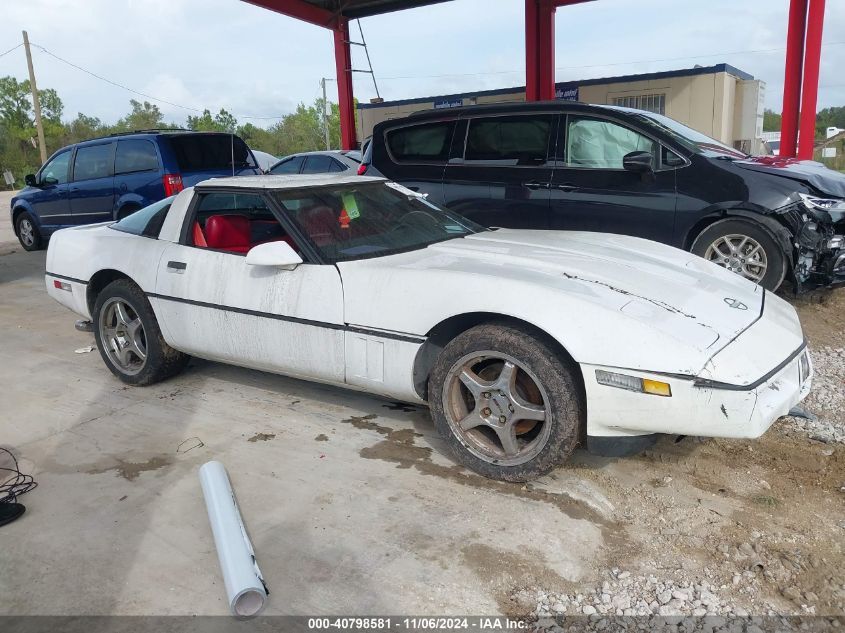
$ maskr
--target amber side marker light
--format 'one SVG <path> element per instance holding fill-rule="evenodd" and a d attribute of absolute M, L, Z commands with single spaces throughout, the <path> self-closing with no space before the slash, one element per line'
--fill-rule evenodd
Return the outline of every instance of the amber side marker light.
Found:
<path fill-rule="evenodd" d="M 665 397 L 671 397 L 671 388 L 669 384 L 664 382 L 648 379 L 643 379 L 638 377 L 612 372 L 601 370 L 596 370 L 596 378 L 598 383 L 604 385 L 628 390 L 643 393 Z"/>

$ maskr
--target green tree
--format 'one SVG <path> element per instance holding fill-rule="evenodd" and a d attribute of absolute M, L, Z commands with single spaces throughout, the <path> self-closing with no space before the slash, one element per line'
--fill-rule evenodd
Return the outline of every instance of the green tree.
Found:
<path fill-rule="evenodd" d="M 225 132 L 234 133 L 237 127 L 237 119 L 230 113 L 223 108 L 213 117 L 208 109 L 204 109 L 202 115 L 198 116 L 188 116 L 186 124 L 189 129 L 197 131 L 208 131 Z"/>
<path fill-rule="evenodd" d="M 782 115 L 770 109 L 765 109 L 763 119 L 763 131 L 780 131 L 782 123 Z"/>
<path fill-rule="evenodd" d="M 125 117 L 119 120 L 115 126 L 118 131 L 126 131 L 146 129 L 154 129 L 166 127 L 172 127 L 164 125 L 164 119 L 159 107 L 146 101 L 142 102 L 133 99 L 130 100 L 131 112 Z"/>

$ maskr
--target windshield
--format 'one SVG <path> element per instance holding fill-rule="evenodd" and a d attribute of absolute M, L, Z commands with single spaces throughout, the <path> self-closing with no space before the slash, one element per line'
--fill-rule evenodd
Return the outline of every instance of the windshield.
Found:
<path fill-rule="evenodd" d="M 414 192 L 394 183 L 375 182 L 302 189 L 284 189 L 273 193 L 275 200 L 280 203 L 316 247 L 326 261 L 335 262 L 374 257 L 419 249 L 435 243 L 486 230 L 482 227 L 459 215 L 436 206 Z"/>
<path fill-rule="evenodd" d="M 157 238 L 161 229 L 162 225 L 175 196 L 171 196 L 160 201 L 143 208 L 110 225 L 114 229 L 133 234 Z"/>
<path fill-rule="evenodd" d="M 625 111 L 647 125 L 658 129 L 668 135 L 688 149 L 695 152 L 713 156 L 729 156 L 735 158 L 747 158 L 744 153 L 663 115 L 631 109 L 625 109 Z"/>

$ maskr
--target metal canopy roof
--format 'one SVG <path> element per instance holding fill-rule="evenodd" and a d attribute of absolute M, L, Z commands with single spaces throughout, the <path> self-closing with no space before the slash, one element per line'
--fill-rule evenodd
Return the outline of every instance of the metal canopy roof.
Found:
<path fill-rule="evenodd" d="M 440 3 L 449 0 L 305 0 L 307 3 L 335 13 L 339 13 L 348 18 L 359 18 Z"/>
<path fill-rule="evenodd" d="M 330 26 L 327 21 L 341 16 L 350 19 L 366 17 L 445 2 L 450 0 L 292 0 L 243 0 L 246 2 L 322 26 Z"/>

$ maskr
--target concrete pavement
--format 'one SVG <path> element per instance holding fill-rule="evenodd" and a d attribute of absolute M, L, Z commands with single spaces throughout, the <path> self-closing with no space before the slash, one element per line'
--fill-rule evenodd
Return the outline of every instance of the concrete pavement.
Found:
<path fill-rule="evenodd" d="M 268 614 L 385 613 L 495 613 L 506 609 L 512 588 L 537 584 L 563 586 L 579 579 L 604 544 L 609 525 L 602 514 L 603 498 L 588 487 L 576 492 L 493 483 L 459 468 L 447 458 L 426 411 L 351 392 L 196 360 L 182 376 L 151 388 L 125 387 L 107 371 L 97 352 L 73 353 L 94 343 L 91 335 L 73 330 L 75 316 L 48 298 L 43 288 L 44 252 L 26 253 L 20 249 L 0 257 L 0 383 L 4 385 L 0 425 L 0 443 L 20 455 L 22 470 L 34 475 L 40 486 L 20 499 L 29 508 L 23 518 L 0 529 L 1 541 L 15 547 L 0 547 L 0 573 L 0 614 L 226 614 L 225 593 L 197 475 L 199 465 L 213 458 L 226 464 L 270 591 Z"/>

